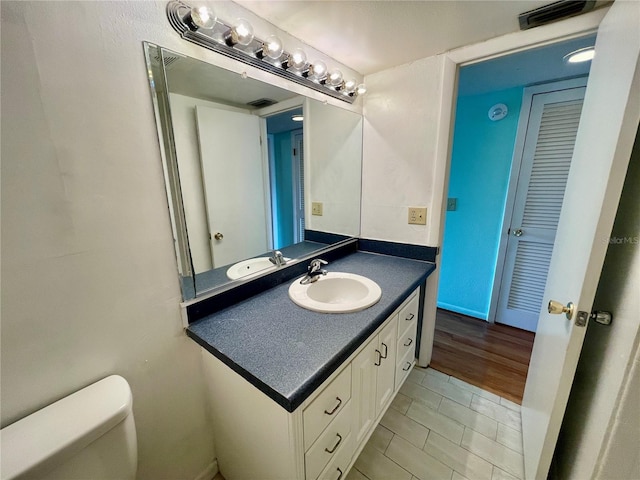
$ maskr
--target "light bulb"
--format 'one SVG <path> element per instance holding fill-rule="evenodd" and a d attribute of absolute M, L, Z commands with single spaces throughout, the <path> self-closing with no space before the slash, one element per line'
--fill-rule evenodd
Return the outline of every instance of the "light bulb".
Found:
<path fill-rule="evenodd" d="M 341 71 L 337 69 L 333 69 L 328 73 L 327 78 L 327 82 L 330 86 L 339 87 L 342 85 L 343 81 L 343 75 Z"/>
<path fill-rule="evenodd" d="M 188 25 L 191 30 L 196 31 L 199 29 L 209 30 L 213 28 L 217 19 L 214 12 L 211 8 L 204 6 L 192 7 L 189 12 L 183 17 L 183 21 Z"/>
<path fill-rule="evenodd" d="M 356 91 L 357 95 L 361 95 L 365 94 L 367 90 L 365 84 L 361 84 L 357 86 Z"/>
<path fill-rule="evenodd" d="M 282 42 L 277 36 L 273 35 L 267 37 L 263 43 L 262 48 L 263 55 L 268 57 L 274 60 L 277 60 L 281 57 L 284 50 Z"/>
<path fill-rule="evenodd" d="M 238 44 L 244 46 L 246 46 L 250 44 L 254 37 L 253 27 L 251 25 L 247 20 L 240 18 L 233 25 L 225 34 L 225 41 L 227 45 L 232 46 Z"/>
<path fill-rule="evenodd" d="M 307 57 L 305 52 L 299 48 L 295 48 L 289 55 L 287 61 L 288 66 L 294 69 L 299 70 L 303 69 L 306 65 L 307 61 Z"/>
<path fill-rule="evenodd" d="M 344 93 L 351 95 L 355 92 L 357 85 L 356 81 L 355 79 L 351 79 L 344 82 Z"/>
<path fill-rule="evenodd" d="M 321 61 L 313 62 L 309 67 L 308 76 L 314 79 L 319 81 L 325 78 L 327 71 L 327 67 L 325 63 Z"/>

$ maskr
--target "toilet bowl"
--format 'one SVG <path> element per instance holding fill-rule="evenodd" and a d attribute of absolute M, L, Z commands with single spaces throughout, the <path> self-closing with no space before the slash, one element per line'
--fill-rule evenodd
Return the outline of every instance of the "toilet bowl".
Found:
<path fill-rule="evenodd" d="M 0 430 L 0 480 L 34 479 L 81 480 L 131 480 L 135 478 L 137 463 L 136 433 L 132 409 L 132 397 L 130 387 L 123 377 L 112 375 L 97 382 L 58 401 Z"/>

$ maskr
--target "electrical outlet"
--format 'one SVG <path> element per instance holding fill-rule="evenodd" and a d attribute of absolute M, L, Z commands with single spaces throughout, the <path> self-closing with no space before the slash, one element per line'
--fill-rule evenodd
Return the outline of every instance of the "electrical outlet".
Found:
<path fill-rule="evenodd" d="M 426 221 L 427 207 L 408 207 L 408 223 L 411 224 L 422 225 L 426 225 Z"/>
<path fill-rule="evenodd" d="M 447 203 L 447 211 L 455 211 L 457 208 L 457 198 L 448 198 Z"/>
<path fill-rule="evenodd" d="M 321 202 L 312 202 L 312 215 L 318 216 L 322 216 L 323 214 L 323 203 Z"/>

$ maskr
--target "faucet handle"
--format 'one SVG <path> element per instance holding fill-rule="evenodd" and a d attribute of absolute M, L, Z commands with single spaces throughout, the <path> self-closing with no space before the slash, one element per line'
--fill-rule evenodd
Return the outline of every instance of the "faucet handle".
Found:
<path fill-rule="evenodd" d="M 316 258 L 318 259 L 313 259 L 310 263 L 309 268 L 308 266 L 308 271 L 313 271 L 321 268 L 322 265 L 326 265 L 329 263 L 328 262 L 322 259 Z"/>

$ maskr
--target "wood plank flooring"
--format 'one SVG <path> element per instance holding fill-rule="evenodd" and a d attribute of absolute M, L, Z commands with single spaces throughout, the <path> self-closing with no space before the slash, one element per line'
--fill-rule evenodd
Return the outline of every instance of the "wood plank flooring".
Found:
<path fill-rule="evenodd" d="M 517 403 L 521 404 L 534 337 L 534 333 L 521 330 L 505 325 L 495 324 L 438 308 L 437 313 L 432 361 L 429 367 L 452 376 Z"/>

